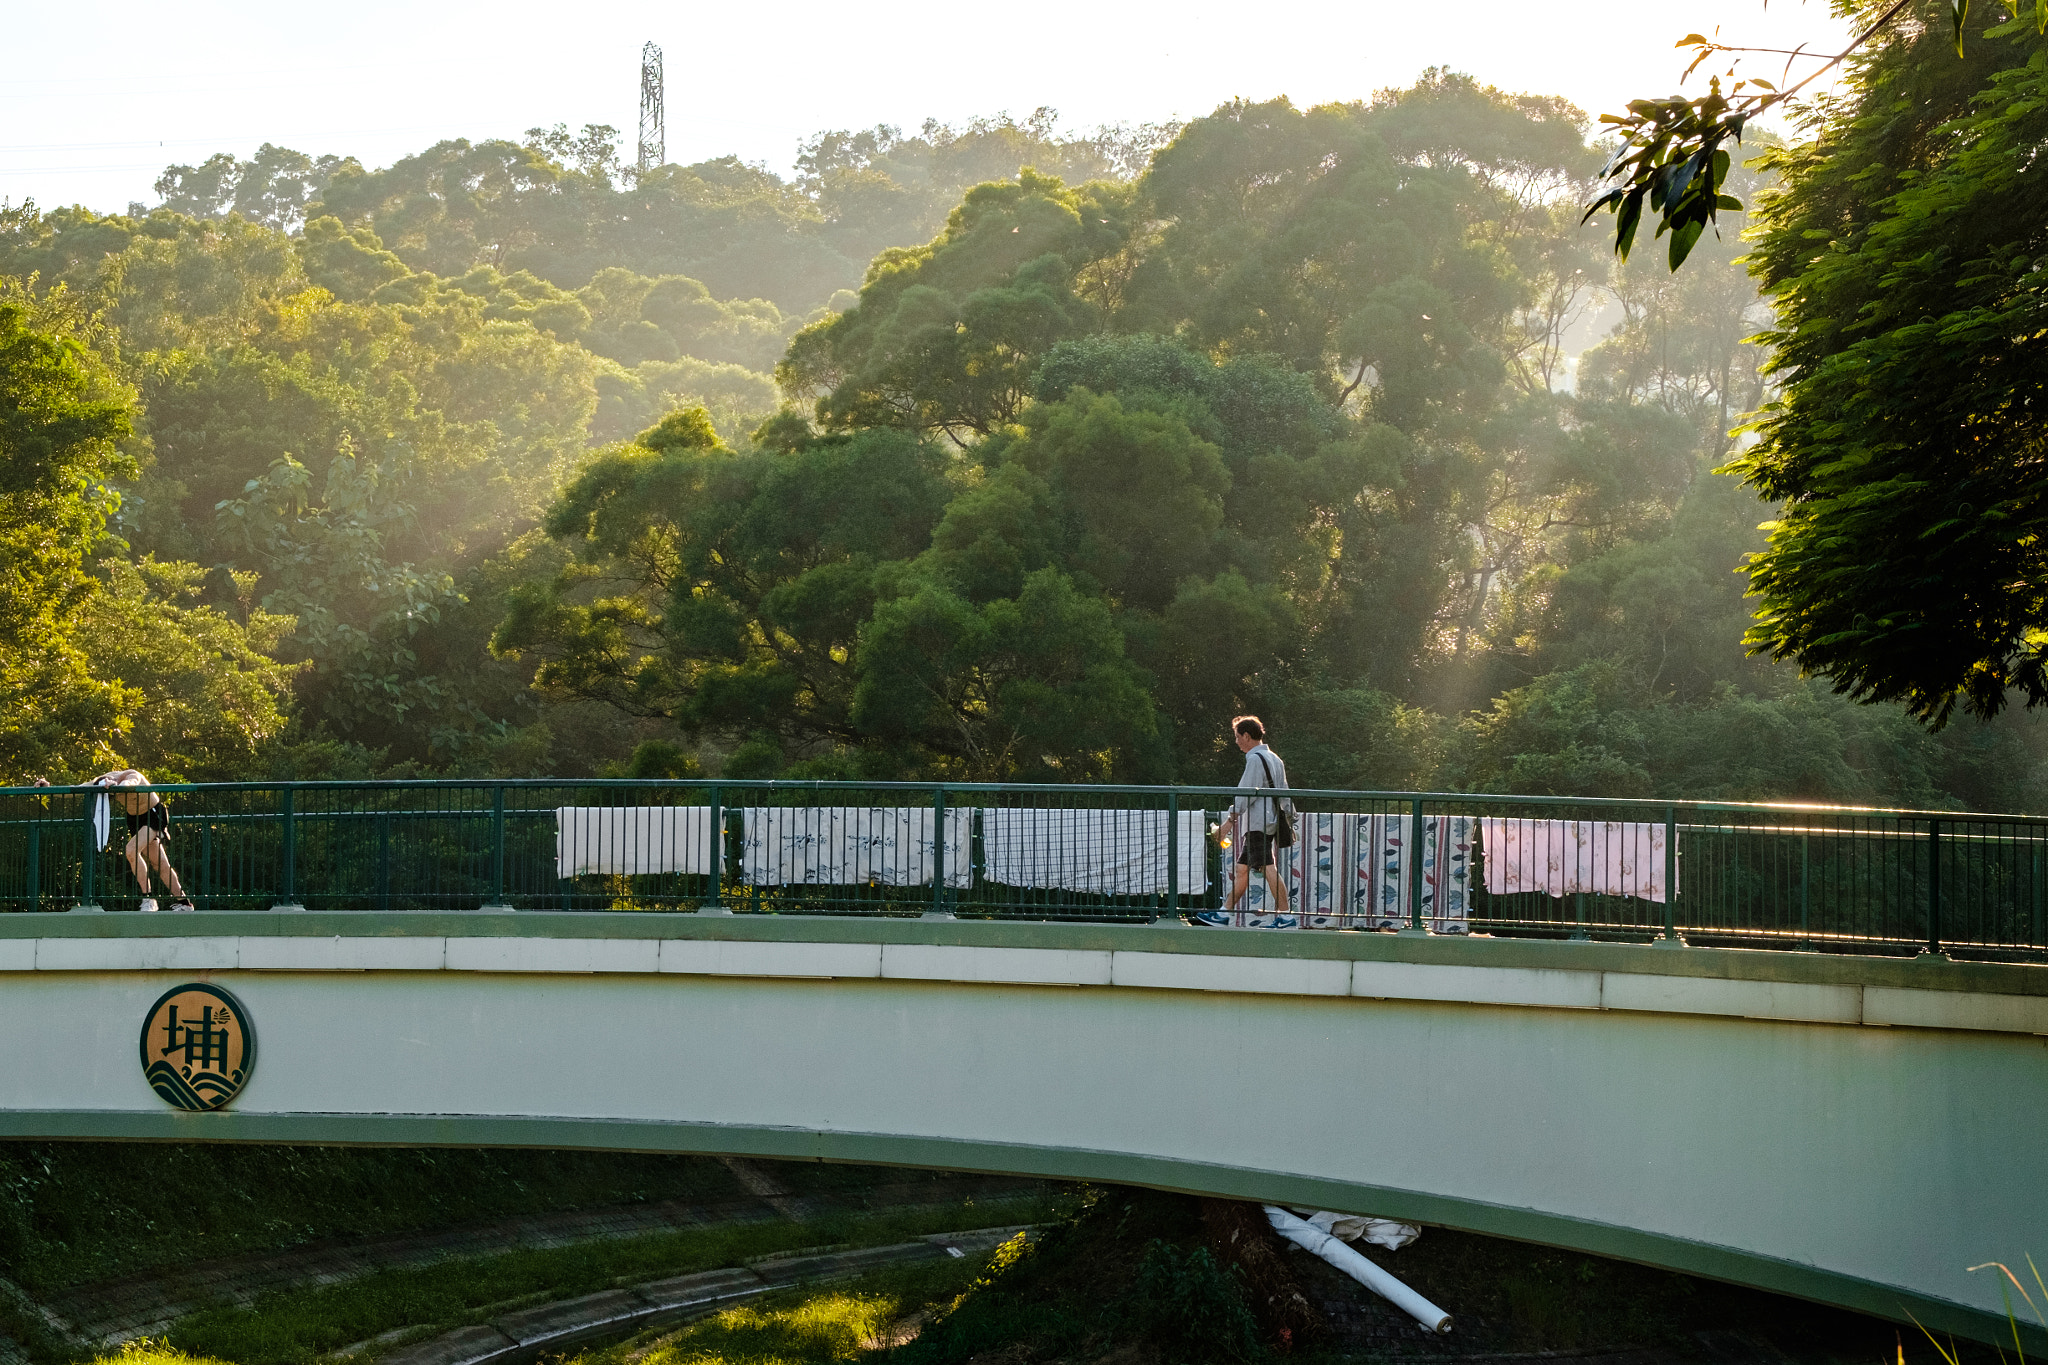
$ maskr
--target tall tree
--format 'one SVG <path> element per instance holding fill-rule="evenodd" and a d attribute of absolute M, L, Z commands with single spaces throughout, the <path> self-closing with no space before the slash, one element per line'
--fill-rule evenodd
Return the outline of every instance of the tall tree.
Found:
<path fill-rule="evenodd" d="M 988 183 L 970 190 L 931 245 L 885 251 L 875 260 L 856 307 L 800 332 L 776 374 L 791 396 L 816 400 L 817 415 L 827 427 L 892 426 L 944 434 L 963 445 L 1016 419 L 1028 400 L 1035 363 L 1058 341 L 1105 327 L 1108 310 L 1076 293 L 1075 272 L 1121 247 L 1128 230 L 1129 194 L 1126 187 L 1097 183 L 1075 189 L 1027 169 L 1014 183 Z"/>
<path fill-rule="evenodd" d="M 77 615 L 99 588 L 87 567 L 99 548 L 112 500 L 105 481 L 134 467 L 120 445 L 132 432 L 131 402 L 81 347 L 34 328 L 23 304 L 0 301 L 0 780 L 18 783 L 49 769 L 73 772 L 114 756 L 136 695 L 130 688 L 92 677 L 78 629 Z"/>
<path fill-rule="evenodd" d="M 1751 645 L 1819 674 L 1856 699 L 1903 702 L 1911 714 L 1938 725 L 1959 705 L 1980 717 L 1995 714 L 2014 690 L 2031 706 L 2048 700 L 2048 303 L 2039 265 L 2048 249 L 2048 187 L 2034 166 L 2048 133 L 2048 48 L 2032 23 L 2007 22 L 1958 58 L 1939 27 L 1896 38 L 1858 63 L 1846 93 L 1821 107 L 1802 141 L 1765 158 L 1782 182 L 1760 200 L 1756 268 L 1778 312 L 1770 371 L 1781 391 L 1756 424 L 1760 441 L 1733 465 L 1766 496 L 1785 504 L 1751 573 L 1763 603 Z"/>

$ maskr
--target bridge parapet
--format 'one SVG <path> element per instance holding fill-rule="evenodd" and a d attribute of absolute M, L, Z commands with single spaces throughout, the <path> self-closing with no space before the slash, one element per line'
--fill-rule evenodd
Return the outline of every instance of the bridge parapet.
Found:
<path fill-rule="evenodd" d="M 127 800 L 161 796 L 171 811 L 171 858 L 204 908 L 363 911 L 706 911 L 1147 923 L 1220 908 L 1249 824 L 1264 818 L 1239 788 L 591 780 L 580 781 L 228 784 L 128 789 Z M 1289 793 L 1298 842 L 1277 854 L 1282 903 L 1254 876 L 1240 911 L 1253 923 L 1309 929 L 1372 929 L 1447 936 L 1475 932 L 1827 952 L 1944 953 L 2019 961 L 2048 960 L 2048 819 L 2025 816 L 1785 805 L 1303 790 Z M 0 910 L 127 909 L 139 891 L 120 857 L 124 815 L 101 789 L 0 789 Z"/>

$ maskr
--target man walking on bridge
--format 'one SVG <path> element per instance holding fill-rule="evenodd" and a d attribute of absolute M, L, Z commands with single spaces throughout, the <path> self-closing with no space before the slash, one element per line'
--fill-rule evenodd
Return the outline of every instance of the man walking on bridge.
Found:
<path fill-rule="evenodd" d="M 1276 864 L 1277 837 L 1284 819 L 1291 821 L 1293 803 L 1285 798 L 1244 796 L 1237 798 L 1220 834 L 1228 848 L 1236 832 L 1242 830 L 1242 847 L 1237 858 L 1233 884 L 1222 911 L 1195 916 L 1197 923 L 1224 925 L 1235 923 L 1235 913 L 1246 897 L 1252 870 L 1262 869 L 1276 919 L 1270 928 L 1298 928 L 1298 918 L 1285 913 L 1289 898 Z M 1238 787 L 1284 789 L 1288 784 L 1284 762 L 1265 742 L 1265 729 L 1257 716 L 1233 717 L 1233 737 L 1238 749 L 1246 755 L 1246 765 Z"/>

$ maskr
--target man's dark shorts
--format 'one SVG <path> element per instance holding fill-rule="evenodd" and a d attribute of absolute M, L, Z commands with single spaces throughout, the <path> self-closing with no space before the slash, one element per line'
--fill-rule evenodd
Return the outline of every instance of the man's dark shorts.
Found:
<path fill-rule="evenodd" d="M 1255 869 L 1260 869 L 1275 865 L 1274 850 L 1269 833 L 1261 831 L 1249 831 L 1243 835 L 1243 847 L 1237 860 L 1239 865 Z"/>
<path fill-rule="evenodd" d="M 151 807 L 145 814 L 139 815 L 123 812 L 128 832 L 131 836 L 145 826 L 156 830 L 167 837 L 169 820 L 167 807 L 160 803 Z"/>

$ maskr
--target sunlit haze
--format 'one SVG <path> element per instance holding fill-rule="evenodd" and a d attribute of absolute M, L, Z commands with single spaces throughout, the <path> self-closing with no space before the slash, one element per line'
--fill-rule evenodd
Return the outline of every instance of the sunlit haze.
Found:
<path fill-rule="evenodd" d="M 1596 115 L 1636 97 L 1672 92 L 1684 67 L 1673 40 L 1694 29 L 1760 47 L 1837 47 L 1844 29 L 1823 4 L 1725 0 L 1627 6 L 1572 4 L 1359 5 L 1307 0 L 1241 6 L 1051 0 L 1027 6 L 891 5 L 678 6 L 635 0 L 576 6 L 363 3 L 344 10 L 248 3 L 148 4 L 126 2 L 25 8 L 9 17 L 13 60 L 0 84 L 0 199 L 119 210 L 132 200 L 154 202 L 151 184 L 165 165 L 227 151 L 246 158 L 263 141 L 379 166 L 445 138 L 516 137 L 535 125 L 603 123 L 633 134 L 640 44 L 650 38 L 666 49 L 668 159 L 683 164 L 729 153 L 786 170 L 801 139 L 820 129 L 946 121 L 1054 106 L 1065 128 L 1199 116 L 1227 98 L 1289 96 L 1298 104 L 1355 99 L 1441 64 L 1510 90 L 1562 94 Z"/>

